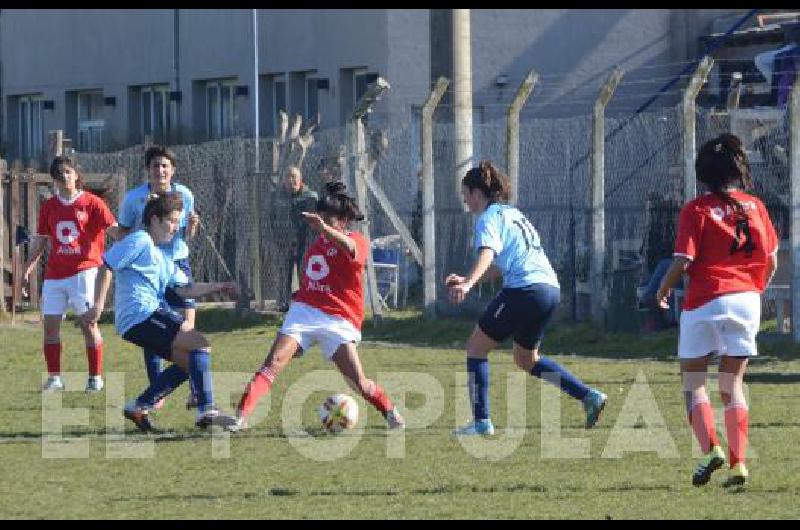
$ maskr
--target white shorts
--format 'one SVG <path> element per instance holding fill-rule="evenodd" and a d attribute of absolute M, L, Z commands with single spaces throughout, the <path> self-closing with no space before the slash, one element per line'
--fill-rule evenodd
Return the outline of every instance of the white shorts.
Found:
<path fill-rule="evenodd" d="M 304 352 L 318 342 L 326 360 L 331 360 L 337 349 L 343 344 L 354 342 L 358 343 L 361 339 L 361 333 L 352 323 L 342 317 L 330 315 L 316 308 L 301 302 L 292 302 L 279 333 L 295 338 Z"/>
<path fill-rule="evenodd" d="M 95 282 L 98 272 L 98 268 L 89 268 L 67 278 L 59 279 L 47 279 L 43 282 L 41 299 L 42 313 L 47 316 L 58 315 L 64 315 L 70 307 L 76 315 L 82 315 L 94 305 Z"/>
<path fill-rule="evenodd" d="M 687 359 L 704 357 L 710 353 L 740 357 L 757 355 L 756 337 L 760 324 L 761 302 L 759 293 L 753 292 L 742 292 L 720 296 L 693 310 L 683 311 L 680 317 L 680 334 L 678 350 L 679 358 Z"/>

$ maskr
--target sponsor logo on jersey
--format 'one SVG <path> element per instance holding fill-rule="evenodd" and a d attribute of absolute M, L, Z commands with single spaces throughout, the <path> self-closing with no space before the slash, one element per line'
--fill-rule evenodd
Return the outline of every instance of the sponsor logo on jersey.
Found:
<path fill-rule="evenodd" d="M 309 257 L 306 270 L 306 274 L 312 282 L 320 281 L 328 276 L 330 272 L 330 268 L 326 261 L 324 256 L 320 255 L 313 255 Z"/>

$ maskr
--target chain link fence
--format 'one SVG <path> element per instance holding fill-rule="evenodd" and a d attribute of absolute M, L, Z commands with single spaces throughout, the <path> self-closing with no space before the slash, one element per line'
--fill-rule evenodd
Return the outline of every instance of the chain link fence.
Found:
<path fill-rule="evenodd" d="M 287 302 L 302 229 L 292 217 L 289 196 L 283 184 L 284 165 L 275 157 L 279 150 L 272 139 L 259 141 L 259 172 L 255 174 L 255 144 L 252 139 L 232 138 L 195 145 L 173 146 L 178 160 L 175 181 L 187 185 L 194 193 L 202 224 L 197 237 L 191 243 L 191 261 L 198 281 L 246 278 L 252 288 L 254 264 L 260 261 L 261 298 L 279 304 Z M 637 304 L 627 285 L 624 298 L 618 288 L 619 270 L 637 282 L 651 274 L 660 259 L 671 257 L 678 212 L 683 202 L 682 117 L 680 106 L 605 119 L 605 233 L 607 254 L 604 281 L 609 293 L 607 312 L 631 312 Z M 561 317 L 580 320 L 588 316 L 591 279 L 589 275 L 592 118 L 589 114 L 568 118 L 529 118 L 520 124 L 518 207 L 526 214 L 538 231 L 544 248 L 558 274 L 562 287 Z M 475 289 L 463 306 L 450 305 L 442 282 L 449 272 L 466 273 L 476 256 L 471 244 L 475 218 L 466 212 L 457 191 L 461 175 L 454 175 L 454 127 L 452 123 L 436 123 L 432 132 L 435 184 L 437 308 L 440 314 L 479 313 L 500 286 L 500 282 Z M 700 108 L 697 114 L 697 144 L 728 130 L 741 136 L 749 152 L 756 194 L 763 198 L 783 240 L 789 237 L 788 121 L 785 111 L 765 112 L 742 109 L 723 114 Z M 423 247 L 420 136 L 419 121 L 366 128 L 366 150 L 375 167 L 372 175 L 419 246 Z M 320 194 L 326 181 L 346 178 L 352 159 L 348 154 L 346 128 L 333 128 L 315 132 L 300 165 L 307 185 Z M 129 188 L 145 181 L 144 147 L 138 146 L 114 153 L 78 155 L 84 170 L 91 172 L 125 171 Z M 475 124 L 473 160 L 490 159 L 499 167 L 506 169 L 506 122 Z M 399 258 L 401 273 L 394 279 L 411 306 L 422 306 L 421 269 L 406 251 Z M 371 194 L 365 206 L 373 241 L 398 241 L 396 228 Z"/>

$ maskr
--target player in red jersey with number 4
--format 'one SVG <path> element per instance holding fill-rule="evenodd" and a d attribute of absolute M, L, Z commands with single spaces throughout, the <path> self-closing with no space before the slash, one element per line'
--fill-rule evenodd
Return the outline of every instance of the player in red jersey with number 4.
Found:
<path fill-rule="evenodd" d="M 44 327 L 44 355 L 49 375 L 44 391 L 64 390 L 64 385 L 60 376 L 60 362 L 62 346 L 60 336 L 60 326 L 64 315 L 70 307 L 80 317 L 94 304 L 95 280 L 105 247 L 105 233 L 114 239 L 118 236 L 116 220 L 103 200 L 85 190 L 75 160 L 67 156 L 58 156 L 51 163 L 50 174 L 55 184 L 56 194 L 41 205 L 37 230 L 39 237 L 35 238 L 25 269 L 24 281 L 27 282 L 45 248 L 49 248 L 41 299 Z M 86 387 L 87 392 L 102 391 L 102 339 L 97 324 L 87 325 L 78 321 L 84 335 L 89 369 L 89 377 Z"/>
<path fill-rule="evenodd" d="M 661 307 L 667 308 L 667 297 L 685 270 L 690 279 L 681 314 L 678 352 L 689 421 L 705 456 L 694 472 L 692 482 L 695 486 L 705 485 L 715 470 L 725 464 L 725 456 L 715 430 L 714 416 L 705 387 L 707 364 L 712 353 L 719 355 L 719 390 L 725 408 L 724 419 L 729 449 L 731 474 L 725 486 L 743 485 L 747 480 L 748 472 L 745 466 L 749 416 L 743 389 L 743 379 L 748 359 L 757 354 L 756 335 L 759 329 L 761 304 L 760 295 L 770 282 L 777 266 L 778 239 L 766 209 L 759 199 L 742 191 L 751 187 L 750 169 L 741 141 L 734 135 L 725 134 L 702 145 L 695 166 L 698 180 L 709 188 L 709 192 L 686 204 L 680 214 L 673 264 L 667 272 L 656 295 Z"/>
<path fill-rule="evenodd" d="M 317 203 L 317 213 L 302 212 L 311 229 L 321 233 L 306 253 L 300 290 L 295 294 L 282 326 L 262 367 L 254 374 L 239 403 L 237 425 L 230 430 L 241 430 L 247 428 L 247 419 L 254 409 L 259 398 L 270 390 L 274 380 L 295 356 L 318 343 L 326 359 L 333 362 L 348 382 L 371 404 L 383 414 L 391 429 L 404 428 L 405 422 L 382 388 L 364 375 L 356 347 L 361 338 L 360 331 L 364 316 L 363 272 L 370 248 L 368 241 L 361 233 L 347 230 L 348 222 L 364 219 L 353 199 L 345 193 L 345 185 L 340 182 L 327 183 L 324 195 Z"/>

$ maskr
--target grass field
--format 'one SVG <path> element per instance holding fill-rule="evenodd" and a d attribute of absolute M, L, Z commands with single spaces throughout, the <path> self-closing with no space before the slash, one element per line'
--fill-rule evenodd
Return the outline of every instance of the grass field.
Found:
<path fill-rule="evenodd" d="M 492 354 L 492 415 L 498 431 L 493 439 L 461 443 L 449 433 L 464 418 L 466 401 L 463 344 L 472 323 L 455 319 L 426 324 L 412 314 L 402 314 L 378 326 L 367 325 L 361 355 L 367 374 L 377 378 L 402 405 L 410 424 L 406 433 L 387 433 L 382 418 L 359 398 L 362 413 L 361 430 L 335 437 L 320 432 L 315 409 L 330 390 L 303 383 L 309 375 L 325 376 L 330 368 L 316 348 L 289 366 L 258 413 L 263 416 L 250 431 L 234 436 L 198 432 L 183 405 L 188 390 L 181 387 L 155 416 L 167 434 L 146 437 L 120 419 L 123 395 L 130 398 L 143 388 L 145 379 L 141 353 L 104 325 L 107 390 L 97 395 L 83 394 L 86 363 L 80 336 L 74 326 L 64 326 L 63 372 L 79 372 L 66 392 L 43 400 L 40 389 L 43 366 L 40 328 L 34 324 L 0 325 L 0 463 L 5 478 L 0 482 L 0 516 L 7 518 L 786 518 L 797 518 L 800 492 L 795 446 L 800 438 L 800 359 L 797 348 L 784 343 L 764 343 L 761 357 L 750 365 L 748 384 L 751 406 L 751 482 L 743 489 L 727 490 L 721 486 L 727 472 L 720 470 L 702 490 L 689 485 L 695 461 L 674 356 L 675 332 L 664 332 L 643 338 L 605 335 L 586 326 L 556 326 L 547 337 L 544 350 L 611 398 L 597 429 L 584 431 L 581 406 L 565 396 L 554 402 L 540 381 L 517 371 L 507 350 Z M 210 330 L 220 407 L 231 410 L 250 374 L 259 366 L 277 329 L 277 322 L 232 322 L 222 311 L 201 314 L 198 328 Z M 85 417 L 58 429 L 48 421 L 82 413 L 78 410 L 51 410 L 61 399 L 63 409 L 83 409 Z M 332 378 L 334 388 L 352 393 L 340 379 Z M 300 417 L 283 414 L 293 405 L 299 407 Z M 51 435 L 61 432 L 62 443 L 43 434 L 43 427 Z M 410 392 L 403 396 L 397 383 L 406 384 Z M 309 399 L 292 400 L 305 389 Z M 73 449 L 87 454 L 69 457 Z"/>

